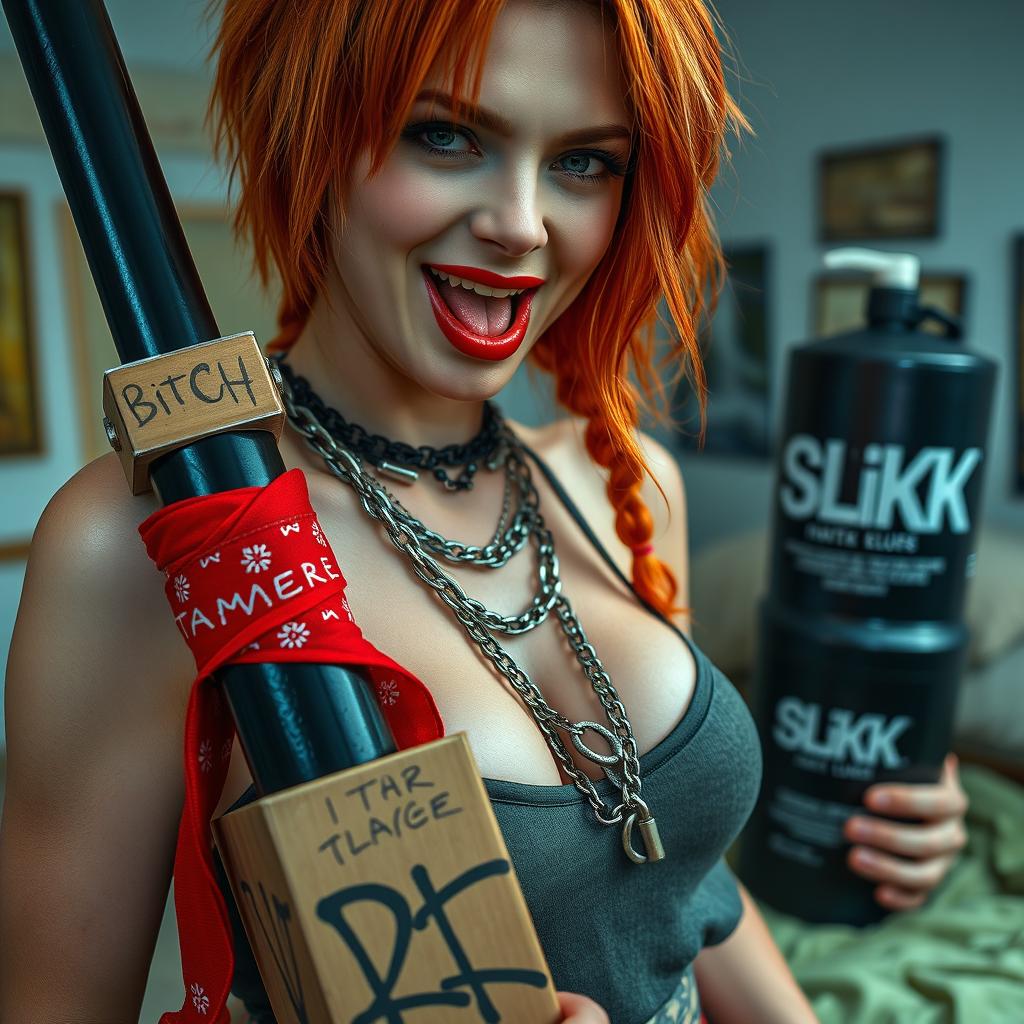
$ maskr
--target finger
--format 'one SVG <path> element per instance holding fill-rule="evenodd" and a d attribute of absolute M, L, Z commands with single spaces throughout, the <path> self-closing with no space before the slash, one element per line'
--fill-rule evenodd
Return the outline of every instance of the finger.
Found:
<path fill-rule="evenodd" d="M 568 1024 L 610 1024 L 608 1015 L 596 1002 L 580 994 L 565 992 L 556 992 L 563 1019 Z"/>
<path fill-rule="evenodd" d="M 940 780 L 937 784 L 902 784 L 886 783 L 873 786 L 866 791 L 864 801 L 869 809 L 890 816 L 914 817 L 930 820 L 964 816 L 969 802 L 959 782 L 955 764 L 947 757 Z"/>
<path fill-rule="evenodd" d="M 928 892 L 923 890 L 913 891 L 889 885 L 881 885 L 875 891 L 875 897 L 877 902 L 888 909 L 900 911 L 913 909 L 923 905 L 927 898 Z"/>
<path fill-rule="evenodd" d="M 952 856 L 940 857 L 922 861 L 907 860 L 865 847 L 854 846 L 848 854 L 848 864 L 855 873 L 869 880 L 914 891 L 934 889 L 942 880 L 952 862 Z"/>
<path fill-rule="evenodd" d="M 861 844 L 906 857 L 922 859 L 958 853 L 966 845 L 967 834 L 961 819 L 955 818 L 933 824 L 913 825 L 900 824 L 869 816 L 853 816 L 844 825 L 844 835 L 852 842 Z"/>

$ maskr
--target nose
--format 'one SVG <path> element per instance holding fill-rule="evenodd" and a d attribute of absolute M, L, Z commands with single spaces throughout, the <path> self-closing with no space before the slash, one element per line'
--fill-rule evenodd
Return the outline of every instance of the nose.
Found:
<path fill-rule="evenodd" d="M 491 179 L 487 193 L 470 216 L 470 230 L 476 238 L 499 246 L 509 257 L 520 258 L 547 244 L 548 234 L 543 211 L 539 184 L 534 173 L 527 171 L 499 180 Z"/>

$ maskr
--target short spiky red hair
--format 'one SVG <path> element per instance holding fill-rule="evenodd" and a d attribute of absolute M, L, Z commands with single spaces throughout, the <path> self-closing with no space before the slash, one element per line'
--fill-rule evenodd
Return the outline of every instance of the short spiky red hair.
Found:
<path fill-rule="evenodd" d="M 559 401 L 588 420 L 585 443 L 594 461 L 610 470 L 608 494 L 616 512 L 616 533 L 634 552 L 633 577 L 640 594 L 665 613 L 674 610 L 675 580 L 650 548 L 653 520 L 639 493 L 647 468 L 636 434 L 640 402 L 656 410 L 665 393 L 653 360 L 656 305 L 663 295 L 675 325 L 668 360 L 679 373 L 689 372 L 703 412 L 707 390 L 696 338 L 696 324 L 721 275 L 721 256 L 706 201 L 727 128 L 746 123 L 726 91 L 715 24 L 701 0 L 574 0 L 601 7 L 616 40 L 635 124 L 635 155 L 621 215 L 608 251 L 577 299 L 534 345 L 529 358 L 556 377 Z M 378 170 L 400 135 L 406 113 L 428 73 L 441 61 L 450 75 L 452 94 L 477 101 L 487 41 L 505 0 L 227 0 L 213 50 L 218 66 L 210 105 L 218 144 L 240 186 L 235 226 L 253 242 L 256 266 L 265 284 L 274 270 L 283 287 L 275 348 L 287 347 L 297 336 L 326 277 L 330 255 L 332 190 L 344 213 L 344 188 L 358 154 L 369 149 L 372 173 Z"/>

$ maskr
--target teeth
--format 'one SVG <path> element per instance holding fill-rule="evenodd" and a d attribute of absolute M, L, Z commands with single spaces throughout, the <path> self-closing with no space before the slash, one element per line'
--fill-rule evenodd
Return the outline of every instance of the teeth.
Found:
<path fill-rule="evenodd" d="M 492 288 L 485 285 L 463 279 L 440 271 L 433 268 L 429 268 L 432 274 L 454 286 L 458 286 L 483 296 L 504 298 L 513 295 L 518 295 L 528 289 L 510 289 Z"/>

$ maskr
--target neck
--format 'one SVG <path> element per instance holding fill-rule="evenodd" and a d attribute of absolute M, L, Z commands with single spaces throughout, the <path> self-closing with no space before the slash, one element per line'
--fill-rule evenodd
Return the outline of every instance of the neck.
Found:
<path fill-rule="evenodd" d="M 357 423 L 372 434 L 380 434 L 393 441 L 436 447 L 467 442 L 481 430 L 484 400 L 466 401 L 447 398 L 427 392 L 376 352 L 346 310 L 331 307 L 322 296 L 315 301 L 307 323 L 285 358 L 294 371 L 307 379 L 324 403 L 338 410 L 348 421 Z"/>

